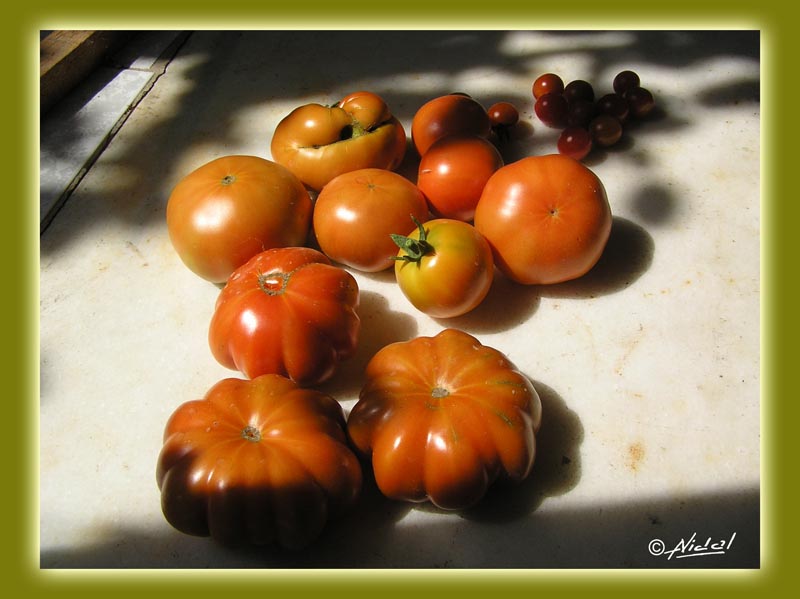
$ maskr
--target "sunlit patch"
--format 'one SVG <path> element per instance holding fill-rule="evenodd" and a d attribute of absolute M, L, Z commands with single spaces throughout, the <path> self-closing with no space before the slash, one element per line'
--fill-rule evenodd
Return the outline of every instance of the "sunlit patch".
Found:
<path fill-rule="evenodd" d="M 343 222 L 352 223 L 356 221 L 357 217 L 357 213 L 351 209 L 347 207 L 343 206 L 339 206 L 336 210 L 336 216 L 338 220 Z"/>
<path fill-rule="evenodd" d="M 203 231 L 212 231 L 218 229 L 227 221 L 232 217 L 233 207 L 229 202 L 210 202 L 194 215 L 193 220 L 194 227 L 198 230 Z"/>

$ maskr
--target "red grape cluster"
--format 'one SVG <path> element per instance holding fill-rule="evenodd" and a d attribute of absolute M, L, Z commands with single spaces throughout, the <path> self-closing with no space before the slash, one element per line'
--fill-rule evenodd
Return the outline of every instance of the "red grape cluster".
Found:
<path fill-rule="evenodd" d="M 534 110 L 538 118 L 548 127 L 564 128 L 557 143 L 559 153 L 581 160 L 589 153 L 594 145 L 606 147 L 616 144 L 621 138 L 624 125 L 630 120 L 643 118 L 649 114 L 655 105 L 654 97 L 650 91 L 640 85 L 640 76 L 630 69 L 617 74 L 613 81 L 613 91 L 596 99 L 594 89 L 590 83 L 584 80 L 574 80 L 565 85 L 561 77 L 553 73 L 545 73 L 534 81 L 532 88 L 535 101 Z"/>

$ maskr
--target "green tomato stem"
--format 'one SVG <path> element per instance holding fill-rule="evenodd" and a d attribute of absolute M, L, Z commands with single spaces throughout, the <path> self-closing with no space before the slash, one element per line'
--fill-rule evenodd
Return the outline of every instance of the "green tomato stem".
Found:
<path fill-rule="evenodd" d="M 411 218 L 418 228 L 419 232 L 419 239 L 414 239 L 406 236 L 395 234 L 390 234 L 391 238 L 397 246 L 405 252 L 405 255 L 391 257 L 394 260 L 419 263 L 424 256 L 433 252 L 434 248 L 427 240 L 427 233 L 423 226 L 416 217 L 412 213 Z"/>

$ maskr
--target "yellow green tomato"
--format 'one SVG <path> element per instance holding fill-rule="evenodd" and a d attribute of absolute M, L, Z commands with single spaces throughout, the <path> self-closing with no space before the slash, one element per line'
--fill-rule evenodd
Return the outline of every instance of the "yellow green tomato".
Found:
<path fill-rule="evenodd" d="M 493 280 L 494 266 L 491 248 L 483 236 L 469 223 L 452 219 L 434 219 L 423 224 L 415 221 L 418 227 L 407 236 L 391 235 L 400 249 L 395 259 L 395 275 L 401 291 L 417 309 L 433 317 L 448 318 L 462 315 L 476 308 L 486 296 Z"/>

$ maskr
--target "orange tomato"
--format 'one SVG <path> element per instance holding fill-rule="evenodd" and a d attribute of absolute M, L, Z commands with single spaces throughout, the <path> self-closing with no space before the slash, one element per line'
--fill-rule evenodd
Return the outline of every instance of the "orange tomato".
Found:
<path fill-rule="evenodd" d="M 472 221 L 476 207 L 484 187 L 490 176 L 504 164 L 502 156 L 494 145 L 485 138 L 474 136 L 448 136 L 435 142 L 421 158 L 418 173 L 417 186 L 425 195 L 433 211 L 437 216 L 465 221 Z"/>
<path fill-rule="evenodd" d="M 492 246 L 496 266 L 509 278 L 522 284 L 553 284 L 577 278 L 589 271 L 598 261 L 609 238 L 612 221 L 611 211 L 603 184 L 591 170 L 577 160 L 555 154 L 525 158 L 500 168 L 487 182 L 476 209 L 474 224 Z"/>
<path fill-rule="evenodd" d="M 476 308 L 487 295 L 493 281 L 494 267 L 491 247 L 483 237 L 471 224 L 453 219 L 434 219 L 423 225 L 419 223 L 416 229 L 407 236 L 393 235 L 396 244 L 400 247 L 395 264 L 396 279 L 402 292 L 417 309 L 436 318 L 449 318 L 462 315 Z"/>
<path fill-rule="evenodd" d="M 406 151 L 407 142 L 405 130 L 397 118 L 393 116 L 383 99 L 369 91 L 351 93 L 334 106 L 325 106 L 314 103 L 304 105 L 295 109 L 278 124 L 271 140 L 271 153 L 275 161 L 285 166 L 310 188 L 319 191 L 331 180 L 342 173 L 365 168 L 385 168 L 390 170 L 399 166 Z"/>
<path fill-rule="evenodd" d="M 259 157 L 234 155 L 217 158 L 189 173 L 174 188 L 167 203 L 166 216 L 169 237 L 177 253 L 188 268 L 201 277 L 214 283 L 224 283 L 232 272 L 255 255 L 269 248 L 305 245 L 310 228 L 312 212 L 312 202 L 308 192 L 297 177 L 281 165 Z"/>
<path fill-rule="evenodd" d="M 528 476 L 534 463 L 537 434 L 541 426 L 542 410 L 540 398 L 530 381 L 500 351 L 482 344 L 471 335 L 455 329 L 446 329 L 433 337 L 419 337 L 410 341 L 390 344 L 375 354 L 366 367 L 366 381 L 347 421 L 348 433 L 358 451 L 371 460 L 376 482 L 383 494 L 394 499 L 414 502 L 429 501 L 445 510 L 470 507 L 482 498 L 491 484 L 500 477 L 518 481 Z"/>
<path fill-rule="evenodd" d="M 412 143 L 421 157 L 430 147 L 437 140 L 450 135 L 472 135 L 484 137 L 488 137 L 491 132 L 491 124 L 489 116 L 483 106 L 477 101 L 467 95 L 454 93 L 434 98 L 423 105 L 415 114 L 412 121 L 411 130 Z"/>
<path fill-rule="evenodd" d="M 327 184 L 316 199 L 313 216 L 313 228 L 318 243 L 323 252 L 334 261 L 365 272 L 383 271 L 393 265 L 397 247 L 390 235 L 405 230 L 409 227 L 409 215 L 423 222 L 428 220 L 428 206 L 424 195 L 415 185 L 401 175 L 385 169 L 361 169 L 340 175 Z"/>
<path fill-rule="evenodd" d="M 186 534 L 210 537 L 225 545 L 275 545 L 295 549 L 305 547 L 319 535 L 329 519 L 341 514 L 355 504 L 362 486 L 361 467 L 345 436 L 345 418 L 340 404 L 331 397 L 315 390 L 305 389 L 279 375 L 265 375 L 251 380 L 228 378 L 216 383 L 202 399 L 184 402 L 173 412 L 165 428 L 163 446 L 158 459 L 156 474 L 164 516 L 173 527 Z"/>

